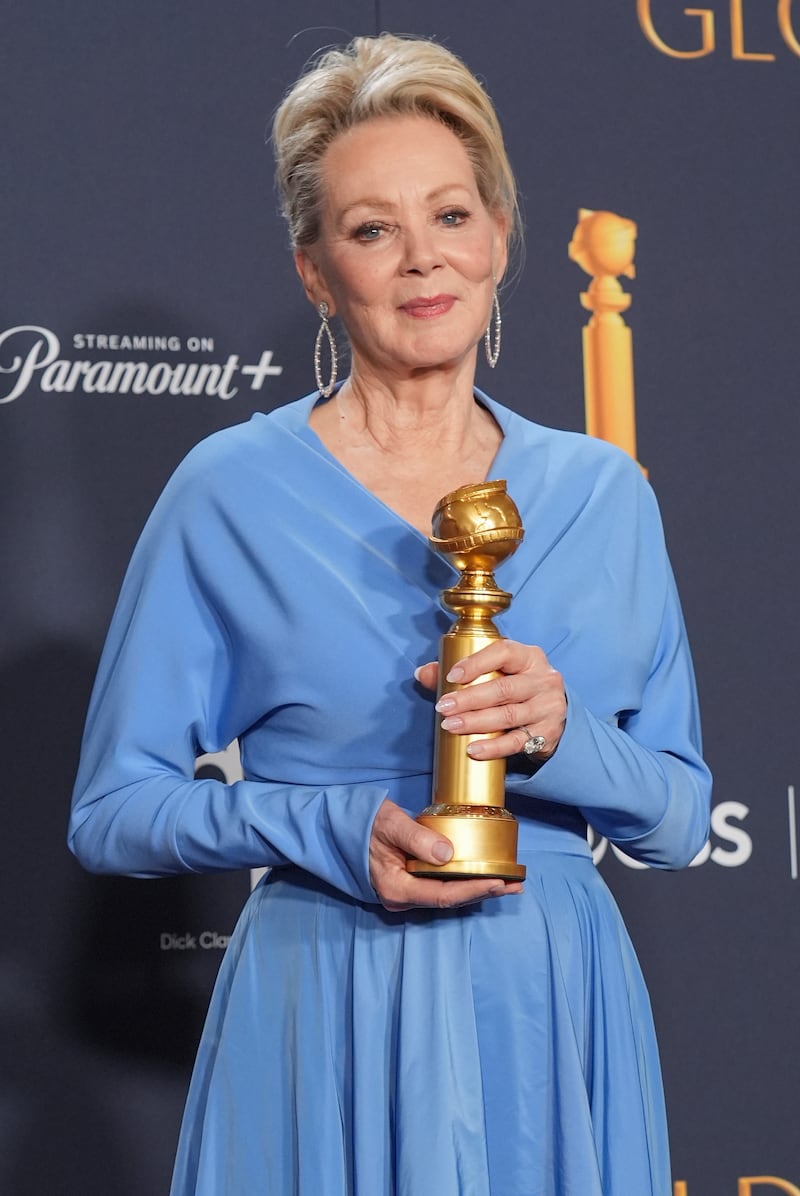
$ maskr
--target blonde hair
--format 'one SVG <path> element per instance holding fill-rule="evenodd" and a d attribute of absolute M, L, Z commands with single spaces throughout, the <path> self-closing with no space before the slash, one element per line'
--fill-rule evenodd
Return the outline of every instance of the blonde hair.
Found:
<path fill-rule="evenodd" d="M 511 241 L 521 236 L 516 184 L 495 110 L 484 88 L 459 58 L 445 48 L 428 40 L 384 34 L 377 37 L 358 37 L 344 48 L 325 51 L 291 88 L 278 109 L 273 122 L 272 139 L 276 162 L 276 182 L 293 247 L 308 246 L 318 240 L 322 198 L 321 162 L 327 148 L 339 134 L 361 122 L 381 116 L 419 114 L 442 121 L 461 140 L 470 159 L 481 199 L 488 211 L 507 217 Z"/>

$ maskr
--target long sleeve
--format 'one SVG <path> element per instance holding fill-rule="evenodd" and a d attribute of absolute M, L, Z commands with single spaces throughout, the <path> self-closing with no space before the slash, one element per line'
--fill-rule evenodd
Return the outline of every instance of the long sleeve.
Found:
<path fill-rule="evenodd" d="M 565 679 L 568 701 L 566 728 L 555 754 L 542 766 L 526 771 L 522 761 L 510 761 L 507 788 L 513 793 L 577 808 L 589 824 L 633 857 L 657 867 L 674 868 L 688 864 L 707 840 L 710 803 L 710 774 L 702 758 L 700 728 L 694 674 L 680 606 L 655 496 L 634 463 L 612 448 L 582 437 L 575 449 L 567 438 L 565 458 L 569 466 L 579 453 L 582 469 L 552 492 L 569 498 L 530 515 L 531 525 L 556 529 L 530 577 L 522 577 L 514 636 L 541 643 Z"/>
<path fill-rule="evenodd" d="M 264 579 L 247 566 L 249 549 L 232 523 L 229 506 L 215 499 L 201 479 L 211 463 L 198 450 L 173 479 L 151 517 L 130 564 L 102 658 L 88 715 L 69 828 L 69 846 L 88 870 L 141 876 L 296 863 L 356 898 L 376 901 L 369 879 L 367 854 L 372 819 L 389 790 L 381 783 L 319 785 L 291 783 L 279 777 L 228 783 L 193 777 L 196 755 L 219 749 L 270 713 L 271 676 L 248 676 L 258 669 L 256 647 L 249 651 L 247 626 L 236 615 L 237 604 L 266 622 L 280 603 L 271 600 Z"/>
<path fill-rule="evenodd" d="M 693 673 L 675 587 L 670 583 L 655 654 L 638 709 L 609 718 L 598 717 L 583 703 L 578 693 L 567 686 L 568 706 L 566 728 L 556 753 L 531 777 L 509 774 L 508 789 L 577 807 L 590 825 L 633 857 L 656 867 L 675 868 L 687 865 L 707 840 L 710 798 L 710 775 L 700 753 L 700 733 Z"/>

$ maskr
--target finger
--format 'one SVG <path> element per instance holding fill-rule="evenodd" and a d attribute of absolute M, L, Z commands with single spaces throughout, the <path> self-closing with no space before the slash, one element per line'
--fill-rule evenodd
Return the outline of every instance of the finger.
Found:
<path fill-rule="evenodd" d="M 441 864 L 449 862 L 453 855 L 453 846 L 449 839 L 410 819 L 411 823 L 411 829 L 402 835 L 402 841 L 395 841 L 395 845 L 399 847 L 408 856 L 433 864 Z"/>
<path fill-rule="evenodd" d="M 446 732 L 463 736 L 476 735 L 503 735 L 511 733 L 521 737 L 516 750 L 521 750 L 530 736 L 541 735 L 550 740 L 562 731 L 566 716 L 566 702 L 563 691 L 560 687 L 537 694 L 531 699 L 523 703 L 513 703 L 446 714 L 439 725 Z"/>
<path fill-rule="evenodd" d="M 468 684 L 486 673 L 497 672 L 519 673 L 530 667 L 535 660 L 547 664 L 547 659 L 542 649 L 534 645 L 526 645 L 507 639 L 498 639 L 469 656 L 455 663 L 449 671 L 446 678 L 448 682 L 459 684 Z"/>
<path fill-rule="evenodd" d="M 373 823 L 373 836 L 389 848 L 401 853 L 434 864 L 446 863 L 452 858 L 453 850 L 451 842 L 444 836 L 423 826 L 408 815 L 398 806 L 387 799 L 380 807 Z"/>
<path fill-rule="evenodd" d="M 442 726 L 444 730 L 459 734 L 478 734 L 504 732 L 538 722 L 560 724 L 566 713 L 566 695 L 562 676 L 548 665 L 545 672 L 535 671 L 515 677 L 504 676 L 492 681 L 476 684 L 455 692 L 443 694 L 434 708 L 443 715 Z"/>
<path fill-rule="evenodd" d="M 549 674 L 534 670 L 514 675 L 501 674 L 485 681 L 478 681 L 463 688 L 444 692 L 436 704 L 436 710 L 446 716 L 477 710 L 510 705 L 519 706 L 532 700 L 540 690 L 546 691 L 553 685 Z M 514 725 L 509 722 L 499 725 L 508 726 Z"/>
<path fill-rule="evenodd" d="M 528 757 L 533 762 L 544 762 L 554 754 L 563 733 L 564 723 L 551 728 L 541 723 L 520 727 L 504 735 L 483 739 L 476 739 L 469 743 L 466 749 L 468 755 L 475 760 L 486 760 L 504 758 L 522 753 L 528 740 L 537 735 L 544 739 L 544 746 L 537 752 Z"/>
<path fill-rule="evenodd" d="M 414 676 L 415 680 L 428 689 L 436 690 L 438 683 L 439 669 L 438 662 L 434 661 L 423 664 L 414 670 Z"/>
<path fill-rule="evenodd" d="M 399 878 L 391 894 L 381 895 L 383 904 L 390 909 L 399 910 L 417 907 L 422 908 L 449 909 L 476 903 L 491 898 L 521 893 L 524 887 L 518 882 L 505 883 L 502 879 L 487 878 L 441 881 L 433 879 L 415 877 L 407 873 L 405 880 Z"/>
<path fill-rule="evenodd" d="M 522 891 L 516 882 L 507 885 L 499 878 L 480 878 L 447 881 L 414 876 L 406 870 L 406 857 L 411 856 L 432 864 L 444 862 L 452 856 L 452 846 L 446 838 L 417 823 L 387 798 L 379 808 L 374 822 L 370 845 L 370 876 L 379 898 L 386 908 L 398 910 L 417 906 L 440 908 L 448 908 L 482 900 L 490 896 L 497 896 Z"/>

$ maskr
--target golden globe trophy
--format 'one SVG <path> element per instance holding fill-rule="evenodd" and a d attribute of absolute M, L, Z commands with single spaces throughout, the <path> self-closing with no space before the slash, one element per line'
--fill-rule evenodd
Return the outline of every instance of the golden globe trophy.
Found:
<path fill-rule="evenodd" d="M 441 641 L 438 696 L 464 687 L 445 680 L 454 664 L 501 637 L 492 617 L 510 606 L 511 596 L 497 586 L 492 571 L 516 550 L 524 534 L 519 512 L 506 491 L 505 480 L 463 486 L 443 497 L 434 510 L 430 543 L 462 573 L 457 585 L 442 592 L 442 601 L 459 619 Z M 518 822 L 505 807 L 505 759 L 476 761 L 467 754 L 467 748 L 474 740 L 498 737 L 500 732 L 481 735 L 461 735 L 445 731 L 437 724 L 435 740 L 433 802 L 418 816 L 417 821 L 449 838 L 455 851 L 451 860 L 441 866 L 410 858 L 406 867 L 413 875 L 445 879 L 494 877 L 517 881 L 525 878 L 525 867 L 516 862 Z M 498 674 L 483 674 L 481 682 Z"/>
<path fill-rule="evenodd" d="M 633 221 L 610 212 L 580 209 L 576 228 L 569 246 L 569 257 L 593 278 L 586 291 L 581 294 L 581 304 L 593 314 L 583 330 L 583 345 L 586 423 L 587 434 L 615 443 L 636 460 L 636 443 L 632 335 L 621 314 L 631 306 L 631 295 L 622 290 L 617 274 L 633 279 L 636 273 L 633 260 L 638 227 Z"/>

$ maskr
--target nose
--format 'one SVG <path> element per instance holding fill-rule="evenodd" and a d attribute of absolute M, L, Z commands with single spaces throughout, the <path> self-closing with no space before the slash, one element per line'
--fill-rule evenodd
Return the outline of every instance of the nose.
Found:
<path fill-rule="evenodd" d="M 436 232 L 425 220 L 408 224 L 405 229 L 403 239 L 404 251 L 402 268 L 404 273 L 425 276 L 443 264 L 442 257 L 437 241 Z"/>

